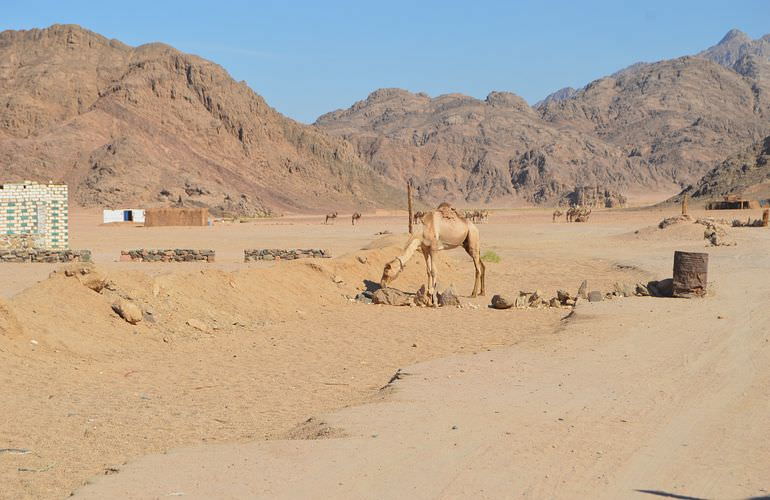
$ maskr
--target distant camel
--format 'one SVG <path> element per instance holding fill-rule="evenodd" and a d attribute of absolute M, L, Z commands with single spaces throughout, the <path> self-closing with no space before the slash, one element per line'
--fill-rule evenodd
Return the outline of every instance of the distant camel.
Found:
<path fill-rule="evenodd" d="M 325 220 L 325 224 L 329 224 L 328 223 L 330 219 L 334 222 L 338 215 L 336 211 L 331 214 L 327 214 Z"/>
<path fill-rule="evenodd" d="M 418 211 L 413 214 L 413 224 L 418 224 L 422 223 L 422 220 L 426 212 Z"/>
<path fill-rule="evenodd" d="M 485 291 L 485 267 L 480 257 L 480 240 L 478 228 L 470 221 L 462 217 L 446 203 L 442 203 L 437 210 L 427 213 L 422 217 L 423 227 L 422 233 L 413 235 L 408 242 L 403 254 L 388 262 L 385 266 L 381 280 L 381 286 L 385 287 L 399 275 L 417 249 L 421 250 L 425 259 L 428 278 L 428 293 L 434 306 L 438 306 L 437 297 L 437 252 L 446 249 L 450 249 L 462 246 L 473 260 L 475 269 L 475 278 L 473 291 L 471 296 L 484 295 Z"/>
<path fill-rule="evenodd" d="M 358 212 L 356 212 L 352 214 L 352 225 L 355 225 L 356 221 L 362 218 L 361 214 Z"/>
<path fill-rule="evenodd" d="M 552 222 L 556 222 L 563 214 L 559 209 L 557 209 L 553 212 L 552 217 Z"/>

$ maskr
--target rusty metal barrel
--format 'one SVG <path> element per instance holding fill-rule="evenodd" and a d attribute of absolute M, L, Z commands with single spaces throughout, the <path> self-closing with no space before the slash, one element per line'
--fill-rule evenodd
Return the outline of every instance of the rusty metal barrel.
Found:
<path fill-rule="evenodd" d="M 673 296 L 685 298 L 701 297 L 705 296 L 707 287 L 708 263 L 708 253 L 704 253 L 675 251 L 674 255 L 673 278 Z"/>

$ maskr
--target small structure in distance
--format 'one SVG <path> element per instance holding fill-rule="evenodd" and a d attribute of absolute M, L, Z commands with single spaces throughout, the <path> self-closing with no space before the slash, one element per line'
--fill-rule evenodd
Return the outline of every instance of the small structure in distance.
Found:
<path fill-rule="evenodd" d="M 105 209 L 103 212 L 103 223 L 107 224 L 109 223 L 128 222 L 145 223 L 145 211 L 142 209 L 125 209 L 109 210 Z"/>

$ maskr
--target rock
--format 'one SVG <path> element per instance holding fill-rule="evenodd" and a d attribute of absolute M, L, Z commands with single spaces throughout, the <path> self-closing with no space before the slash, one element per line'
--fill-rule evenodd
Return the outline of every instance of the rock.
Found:
<path fill-rule="evenodd" d="M 566 300 L 565 300 L 563 304 L 567 306 L 575 306 L 576 304 L 576 299 L 571 298 Z"/>
<path fill-rule="evenodd" d="M 381 288 L 374 292 L 372 300 L 376 304 L 380 304 L 398 306 L 405 306 L 414 303 L 411 295 L 396 289 L 390 288 Z"/>
<path fill-rule="evenodd" d="M 332 281 L 337 284 L 341 284 L 345 282 L 344 281 L 343 278 L 338 275 L 334 275 L 332 278 Z"/>
<path fill-rule="evenodd" d="M 578 297 L 583 299 L 587 299 L 587 287 L 588 285 L 587 280 L 583 280 L 578 290 L 577 295 Z"/>
<path fill-rule="evenodd" d="M 548 303 L 549 307 L 560 307 L 561 303 L 557 297 L 552 297 Z"/>
<path fill-rule="evenodd" d="M 193 319 L 188 319 L 186 323 L 187 325 L 200 331 L 208 333 L 209 329 L 207 325 L 203 322 L 199 320 L 192 318 Z"/>
<path fill-rule="evenodd" d="M 651 296 L 658 297 L 671 297 L 673 294 L 673 279 L 669 278 L 664 280 L 658 281 L 653 281 L 649 282 L 647 286 Z"/>
<path fill-rule="evenodd" d="M 112 305 L 112 309 L 122 318 L 127 322 L 134 325 L 143 320 L 143 314 L 141 308 L 132 302 L 125 299 L 120 299 Z"/>
<path fill-rule="evenodd" d="M 491 302 L 491 307 L 497 309 L 508 309 L 514 306 L 514 301 L 507 297 L 500 295 L 493 295 Z"/>
<path fill-rule="evenodd" d="M 356 257 L 357 261 L 362 264 L 366 264 L 368 260 L 366 256 L 365 256 L 360 255 Z"/>
<path fill-rule="evenodd" d="M 647 286 L 643 283 L 637 283 L 635 287 L 635 295 L 640 296 L 648 296 L 651 294 L 650 293 Z"/>
<path fill-rule="evenodd" d="M 616 294 L 620 296 L 627 297 L 634 296 L 635 288 L 628 284 L 616 282 L 613 286 L 615 292 L 617 292 Z"/>
<path fill-rule="evenodd" d="M 592 291 L 587 294 L 587 300 L 590 302 L 600 302 L 603 300 L 602 293 L 599 291 Z"/>
<path fill-rule="evenodd" d="M 557 297 L 560 302 L 560 303 L 564 304 L 566 301 L 571 299 L 572 298 L 569 293 L 563 290 L 558 290 L 557 293 Z"/>
<path fill-rule="evenodd" d="M 527 308 L 529 305 L 529 299 L 533 294 L 525 292 L 520 292 L 519 296 L 515 299 L 514 306 L 517 308 Z"/>
<path fill-rule="evenodd" d="M 452 288 L 448 287 L 443 293 L 438 294 L 438 298 L 439 306 L 446 307 L 450 306 L 459 307 L 461 306 L 459 299 L 455 294 Z"/>
<path fill-rule="evenodd" d="M 358 302 L 369 304 L 373 302 L 371 298 L 364 293 L 360 293 L 355 296 L 354 300 Z"/>
<path fill-rule="evenodd" d="M 425 285 L 422 285 L 418 291 L 414 298 L 414 304 L 423 307 L 428 307 L 432 305 L 432 298 L 428 294 Z"/>
<path fill-rule="evenodd" d="M 544 295 L 542 291 L 538 290 L 537 290 L 529 296 L 529 305 L 533 307 L 537 307 L 541 302 L 544 302 Z"/>

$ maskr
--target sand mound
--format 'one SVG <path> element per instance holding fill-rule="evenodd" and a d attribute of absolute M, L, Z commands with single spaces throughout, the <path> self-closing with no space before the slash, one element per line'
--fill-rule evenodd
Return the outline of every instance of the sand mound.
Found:
<path fill-rule="evenodd" d="M 97 266 L 89 266 L 85 272 L 79 267 L 63 267 L 46 280 L 22 292 L 11 300 L 19 319 L 35 334 L 41 346 L 81 354 L 115 352 L 137 341 L 137 334 L 156 341 L 168 341 L 175 338 L 226 334 L 299 319 L 308 319 L 334 305 L 347 304 L 360 292 L 377 288 L 385 263 L 403 251 L 400 245 L 359 251 L 333 259 L 306 259 L 280 262 L 268 269 L 245 269 L 234 272 L 213 269 L 153 276 L 140 270 L 118 271 L 107 275 Z M 417 290 L 426 278 L 423 256 L 416 254 L 394 285 L 404 290 Z M 458 273 L 459 267 L 450 256 L 442 257 L 439 261 L 439 275 L 446 286 L 453 283 L 472 283 L 472 266 L 463 266 L 465 276 Z M 116 314 L 111 305 L 119 301 L 129 301 L 140 308 L 145 317 L 136 324 L 129 324 Z"/>
<path fill-rule="evenodd" d="M 637 240 L 655 242 L 666 242 L 670 241 L 683 242 L 696 242 L 703 241 L 707 230 L 717 231 L 721 239 L 727 238 L 729 234 L 727 221 L 704 218 L 695 219 L 686 215 L 681 215 L 663 219 L 659 224 L 642 228 L 629 233 L 621 234 L 618 238 L 624 240 Z"/>
<path fill-rule="evenodd" d="M 8 303 L 0 299 L 0 337 L 5 337 L 12 338 L 20 336 L 23 331 L 22 327 Z"/>

